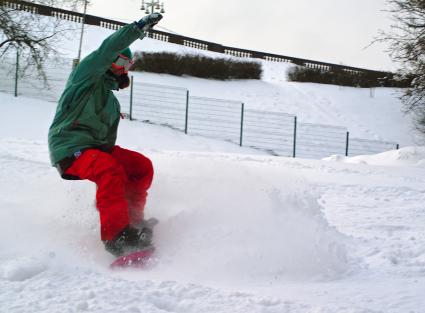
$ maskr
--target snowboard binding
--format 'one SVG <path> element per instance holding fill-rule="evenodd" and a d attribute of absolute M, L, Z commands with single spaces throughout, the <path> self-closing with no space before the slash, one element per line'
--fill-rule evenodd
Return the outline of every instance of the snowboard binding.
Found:
<path fill-rule="evenodd" d="M 105 249 L 113 255 L 118 257 L 132 252 L 139 251 L 152 246 L 153 228 L 158 222 L 158 220 L 154 218 L 148 219 L 150 220 L 143 221 L 139 224 L 135 226 L 129 225 L 121 232 L 117 235 L 115 239 L 111 240 L 104 241 Z"/>

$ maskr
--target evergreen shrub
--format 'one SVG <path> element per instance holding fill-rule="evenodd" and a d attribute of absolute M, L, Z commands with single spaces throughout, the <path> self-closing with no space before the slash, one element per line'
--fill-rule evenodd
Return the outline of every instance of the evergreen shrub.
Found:
<path fill-rule="evenodd" d="M 309 68 L 304 66 L 295 66 L 288 71 L 288 81 L 307 82 L 347 86 L 367 88 L 378 87 L 396 87 L 405 88 L 411 85 L 411 79 L 407 78 L 399 78 L 395 73 L 372 71 L 367 71 L 356 73 L 337 69 L 329 71 Z"/>
<path fill-rule="evenodd" d="M 220 58 L 213 58 L 201 55 L 189 54 L 181 55 L 173 53 L 163 52 L 159 53 L 135 52 L 136 60 L 132 68 L 133 71 L 142 71 L 156 73 L 162 73 L 180 76 L 186 75 L 191 76 L 210 79 L 224 80 L 241 79 L 261 79 L 262 69 L 260 62 L 250 61 L 242 61 Z"/>

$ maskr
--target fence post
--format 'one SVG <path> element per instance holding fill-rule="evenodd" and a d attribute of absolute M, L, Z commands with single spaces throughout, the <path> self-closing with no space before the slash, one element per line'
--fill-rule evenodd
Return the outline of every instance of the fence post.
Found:
<path fill-rule="evenodd" d="M 188 132 L 188 123 L 189 107 L 189 90 L 187 90 L 186 93 L 186 104 L 185 121 L 185 134 L 189 133 Z"/>
<path fill-rule="evenodd" d="M 133 119 L 132 117 L 133 107 L 133 100 L 134 84 L 134 77 L 132 74 L 131 78 L 131 82 L 130 95 L 130 100 L 129 117 L 130 121 L 134 120 Z"/>
<path fill-rule="evenodd" d="M 243 135 L 244 119 L 244 103 L 242 103 L 241 106 L 241 117 L 240 134 L 240 146 L 242 146 L 243 142 Z"/>
<path fill-rule="evenodd" d="M 346 136 L 346 147 L 345 156 L 348 156 L 349 150 L 349 131 L 347 131 Z"/>
<path fill-rule="evenodd" d="M 293 149 L 293 158 L 297 157 L 296 156 L 296 148 L 297 132 L 297 116 L 295 116 L 294 119 L 294 132 Z"/>
<path fill-rule="evenodd" d="M 16 57 L 16 64 L 15 81 L 15 85 L 14 96 L 17 97 L 18 97 L 18 87 L 19 71 L 19 51 L 17 48 Z"/>

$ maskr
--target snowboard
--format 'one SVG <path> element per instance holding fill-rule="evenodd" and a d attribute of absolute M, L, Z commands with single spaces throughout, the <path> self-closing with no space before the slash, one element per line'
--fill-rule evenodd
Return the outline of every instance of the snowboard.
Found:
<path fill-rule="evenodd" d="M 110 266 L 111 269 L 126 268 L 146 268 L 155 264 L 155 260 L 154 256 L 155 248 L 153 245 L 141 249 L 138 251 L 134 251 L 122 256 L 118 257 Z M 143 222 L 143 227 L 147 227 L 153 230 L 153 228 L 158 222 L 158 220 L 154 218 L 151 218 Z"/>
<path fill-rule="evenodd" d="M 146 268 L 154 264 L 155 260 L 153 256 L 155 249 L 153 246 L 142 249 L 142 250 L 138 251 L 129 253 L 129 254 L 118 257 L 110 266 L 111 269 L 126 268 Z"/>

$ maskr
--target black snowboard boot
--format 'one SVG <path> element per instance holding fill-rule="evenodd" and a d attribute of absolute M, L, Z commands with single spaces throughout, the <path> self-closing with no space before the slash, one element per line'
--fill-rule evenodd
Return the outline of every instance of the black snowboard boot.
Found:
<path fill-rule="evenodd" d="M 152 239 L 152 229 L 147 227 L 139 229 L 128 225 L 122 232 L 118 234 L 114 240 L 110 240 L 104 241 L 105 249 L 112 254 L 116 256 L 120 256 L 135 251 L 137 251 L 150 246 Z"/>

